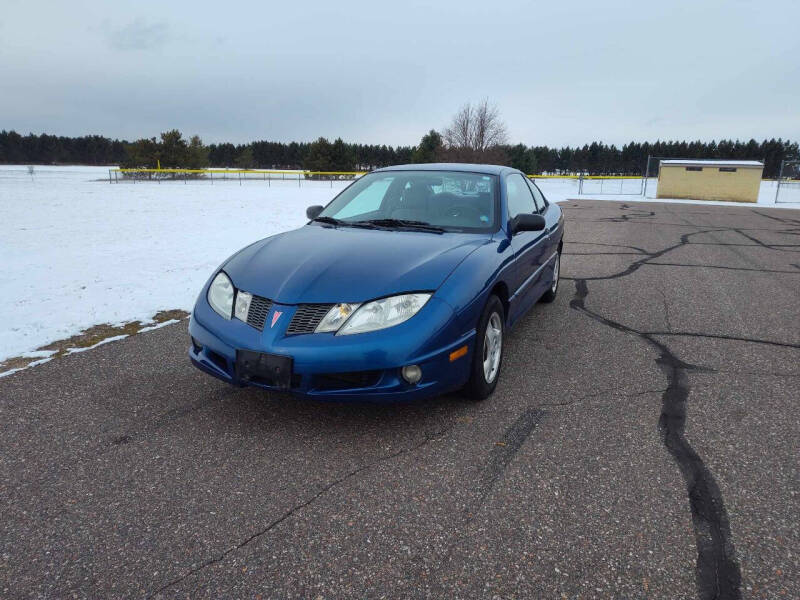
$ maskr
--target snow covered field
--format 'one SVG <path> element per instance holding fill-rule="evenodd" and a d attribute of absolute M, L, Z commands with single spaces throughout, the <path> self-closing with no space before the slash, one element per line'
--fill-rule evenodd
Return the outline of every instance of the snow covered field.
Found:
<path fill-rule="evenodd" d="M 272 182 L 270 188 L 264 181 L 228 182 L 176 182 L 109 185 L 107 167 L 36 167 L 32 178 L 25 166 L 0 166 L 0 262 L 3 266 L 0 293 L 0 360 L 30 352 L 54 340 L 67 338 L 95 324 L 149 320 L 157 311 L 176 308 L 190 310 L 204 281 L 225 258 L 249 242 L 304 224 L 306 206 L 328 202 L 347 183 L 313 182 Z M 547 179 L 538 181 L 548 198 L 554 202 L 577 197 L 577 181 Z M 774 183 L 764 182 L 759 204 L 774 203 Z M 583 195 L 587 198 L 642 201 L 641 195 Z M 604 183 L 604 191 L 613 191 L 619 182 Z M 638 179 L 624 185 L 639 187 Z M 654 195 L 655 187 L 651 182 L 648 195 Z"/>
<path fill-rule="evenodd" d="M 37 167 L 32 180 L 25 167 L 0 167 L 0 262 L 3 266 L 0 292 L 0 360 L 36 349 L 51 341 L 68 337 L 94 324 L 146 320 L 162 309 L 180 308 L 190 310 L 204 281 L 226 257 L 250 242 L 304 224 L 306 206 L 326 203 L 344 184 L 309 182 L 266 185 L 262 182 L 233 183 L 178 182 L 110 185 L 107 168 L 67 167 Z"/>
<path fill-rule="evenodd" d="M 642 179 L 600 179 L 584 181 L 582 195 L 578 196 L 578 181 L 573 179 L 535 179 L 548 199 L 557 202 L 572 198 L 597 199 L 632 202 L 650 202 L 685 203 L 710 205 L 749 206 L 754 205 L 733 202 L 699 201 L 679 199 L 656 199 L 657 187 L 657 178 L 648 179 L 645 197 L 641 195 Z M 775 204 L 776 181 L 762 181 L 757 205 L 775 207 L 800 208 L 800 185 L 782 186 L 780 194 L 781 203 Z"/>

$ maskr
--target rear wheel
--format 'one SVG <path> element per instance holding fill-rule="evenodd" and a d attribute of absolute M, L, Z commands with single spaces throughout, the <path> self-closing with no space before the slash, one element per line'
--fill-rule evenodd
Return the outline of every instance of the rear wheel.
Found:
<path fill-rule="evenodd" d="M 498 382 L 502 361 L 504 330 L 504 311 L 502 303 L 497 296 L 492 295 L 487 302 L 478 324 L 472 361 L 470 378 L 464 390 L 468 397 L 474 400 L 483 400 L 493 392 Z"/>
<path fill-rule="evenodd" d="M 554 266 L 553 281 L 550 288 L 542 295 L 541 302 L 550 303 L 555 300 L 559 284 L 560 268 L 560 251 L 557 251 L 554 261 Z"/>

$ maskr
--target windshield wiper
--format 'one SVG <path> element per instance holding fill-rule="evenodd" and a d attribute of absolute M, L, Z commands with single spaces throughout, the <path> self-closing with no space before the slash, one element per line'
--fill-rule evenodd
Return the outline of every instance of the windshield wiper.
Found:
<path fill-rule="evenodd" d="M 334 225 L 340 225 L 344 223 L 340 220 L 332 217 L 326 216 L 319 216 L 310 220 L 313 222 L 317 222 Z"/>
<path fill-rule="evenodd" d="M 439 233 L 444 233 L 445 229 L 426 222 L 414 220 L 406 220 L 390 218 L 384 218 L 380 219 L 371 219 L 363 221 L 357 221 L 354 223 L 363 223 L 381 227 L 394 228 L 404 227 Z"/>
<path fill-rule="evenodd" d="M 375 229 L 376 226 L 366 221 L 350 221 L 342 220 L 327 216 L 321 216 L 310 220 L 313 222 L 319 222 L 336 226 L 357 227 L 371 229 Z"/>

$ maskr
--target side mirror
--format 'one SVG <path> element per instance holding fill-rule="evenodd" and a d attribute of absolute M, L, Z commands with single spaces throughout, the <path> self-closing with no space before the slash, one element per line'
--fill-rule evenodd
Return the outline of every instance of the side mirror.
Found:
<path fill-rule="evenodd" d="M 545 219 L 542 215 L 534 214 L 520 213 L 510 221 L 510 230 L 512 235 L 522 231 L 541 231 L 545 229 L 546 225 Z"/>
<path fill-rule="evenodd" d="M 315 205 L 309 206 L 306 210 L 306 215 L 309 220 L 313 220 L 323 211 L 324 207 L 321 205 Z"/>

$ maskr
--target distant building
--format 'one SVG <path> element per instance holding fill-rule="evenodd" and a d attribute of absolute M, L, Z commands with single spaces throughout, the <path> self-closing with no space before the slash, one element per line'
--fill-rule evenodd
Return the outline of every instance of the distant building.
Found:
<path fill-rule="evenodd" d="M 764 163 L 757 161 L 716 160 L 661 160 L 660 165 L 657 192 L 657 198 L 688 198 L 700 200 L 712 200 L 757 203 Z"/>

